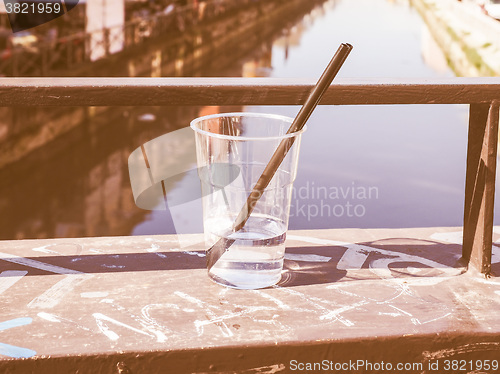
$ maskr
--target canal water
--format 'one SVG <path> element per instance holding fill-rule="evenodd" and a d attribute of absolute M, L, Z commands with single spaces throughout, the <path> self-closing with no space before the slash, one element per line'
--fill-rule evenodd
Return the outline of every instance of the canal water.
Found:
<path fill-rule="evenodd" d="M 289 228 L 294 229 L 316 229 L 321 228 L 458 226 L 462 225 L 467 128 L 467 108 L 463 106 L 364 106 L 318 107 L 308 123 L 308 130 L 303 136 L 298 175 L 295 185 Z M 272 77 L 291 78 L 297 77 L 317 79 L 340 43 L 348 42 L 354 45 L 354 49 L 338 76 L 343 78 L 376 77 L 418 77 L 433 78 L 454 76 L 441 52 L 417 12 L 408 1 L 364 0 L 337 0 L 327 2 L 322 8 L 318 8 L 287 31 L 286 35 L 273 42 L 269 56 L 247 61 L 259 74 Z M 157 231 L 166 220 L 163 212 L 153 212 L 148 220 L 135 227 L 134 233 L 152 233 Z M 249 107 L 245 111 L 269 112 L 295 116 L 299 107 Z"/>
<path fill-rule="evenodd" d="M 421 227 L 462 225 L 467 129 L 467 106 L 415 105 L 411 106 L 319 106 L 308 122 L 308 130 L 303 136 L 298 175 L 295 183 L 289 229 Z M 190 120 L 202 114 L 240 110 L 295 115 L 299 107 L 275 107 L 249 106 L 244 108 L 227 107 L 181 108 L 72 108 L 43 112 L 50 135 L 50 121 L 58 122 L 79 117 L 83 123 L 21 161 L 4 166 L 0 171 L 0 208 L 2 212 L 0 238 L 7 239 L 106 235 L 141 235 L 200 231 L 200 212 L 191 206 L 179 207 L 190 213 L 178 219 L 176 213 L 164 210 L 145 211 L 135 207 L 127 169 L 127 156 L 139 145 L 172 130 L 187 126 Z M 235 61 L 193 73 L 197 76 L 261 76 L 317 79 L 340 43 L 349 42 L 355 47 L 338 76 L 344 78 L 378 77 L 427 78 L 452 77 L 453 73 L 416 11 L 408 1 L 370 0 L 329 0 L 296 22 L 291 23 L 276 36 L 262 41 Z M 8 114 L 24 126 L 40 113 L 35 109 Z M 187 181 L 180 180 L 174 188 L 182 189 Z M 183 156 L 182 147 L 170 160 Z"/>

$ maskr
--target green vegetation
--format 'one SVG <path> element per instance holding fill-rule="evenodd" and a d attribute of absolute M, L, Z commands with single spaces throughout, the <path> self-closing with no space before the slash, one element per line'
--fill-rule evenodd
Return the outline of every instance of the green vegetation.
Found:
<path fill-rule="evenodd" d="M 476 49 L 471 47 L 465 43 L 462 38 L 460 38 L 456 31 L 448 25 L 446 25 L 446 30 L 449 35 L 453 41 L 459 44 L 465 55 L 468 61 L 474 66 L 475 66 L 481 76 L 495 76 L 498 74 L 488 65 L 487 65 L 481 56 Z M 454 64 L 451 64 L 449 58 L 447 58 L 450 67 L 457 73 L 454 68 Z M 483 48 L 487 47 L 491 45 L 491 43 L 486 43 L 481 47 Z M 469 35 L 471 32 L 464 32 L 464 35 Z"/>

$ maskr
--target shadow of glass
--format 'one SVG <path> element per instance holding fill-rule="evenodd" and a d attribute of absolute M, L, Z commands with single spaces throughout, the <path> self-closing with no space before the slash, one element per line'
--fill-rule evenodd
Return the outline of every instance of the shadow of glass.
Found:
<path fill-rule="evenodd" d="M 401 278 L 408 279 L 446 277 L 459 275 L 465 271 L 460 261 L 461 246 L 456 244 L 445 244 L 431 241 L 400 238 L 391 238 L 377 241 L 340 245 L 324 245 L 289 247 L 286 251 L 282 278 L 277 286 L 290 287 L 360 280 Z M 55 255 L 36 257 L 2 257 L 0 263 L 0 272 L 7 270 L 28 270 L 28 275 L 40 275 L 90 273 L 102 273 L 206 269 L 205 251 L 189 249 L 185 251 L 172 252 L 123 253 L 82 255 L 83 254 L 63 255 Z M 499 268 L 497 263 L 494 268 Z"/>
<path fill-rule="evenodd" d="M 372 279 L 390 279 L 401 278 L 411 280 L 432 280 L 433 278 L 454 276 L 462 274 L 466 270 L 461 259 L 461 245 L 409 238 L 388 238 L 381 240 L 334 246 L 310 246 L 287 248 L 282 278 L 277 286 L 288 287 Z"/>

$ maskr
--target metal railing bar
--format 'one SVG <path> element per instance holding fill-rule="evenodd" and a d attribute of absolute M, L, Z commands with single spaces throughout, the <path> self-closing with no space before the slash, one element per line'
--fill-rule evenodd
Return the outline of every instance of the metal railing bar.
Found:
<path fill-rule="evenodd" d="M 1 78 L 0 83 L 0 106 L 63 106 L 67 105 L 94 106 L 201 105 L 302 105 L 314 84 L 314 79 L 252 78 L 66 78 L 36 78 Z M 327 105 L 381 105 L 404 104 L 465 104 L 490 103 L 495 100 L 500 100 L 500 77 L 490 78 L 408 79 L 338 79 L 328 90 L 320 104 Z"/>
<path fill-rule="evenodd" d="M 320 104 L 327 105 L 383 105 L 406 104 L 470 104 L 469 126 L 464 214 L 464 230 L 462 257 L 469 265 L 488 275 L 491 270 L 494 200 L 500 100 L 500 77 L 487 78 L 406 79 L 337 79 L 324 96 Z M 0 106 L 126 106 L 197 105 L 301 105 L 314 85 L 314 80 L 263 78 L 1 78 L 0 83 Z"/>
<path fill-rule="evenodd" d="M 492 243 L 496 169 L 499 117 L 499 102 L 495 101 L 489 104 L 475 104 L 470 107 L 466 178 L 464 215 L 464 232 L 462 252 L 463 259 L 471 266 L 482 273 L 488 274 L 491 270 Z"/>

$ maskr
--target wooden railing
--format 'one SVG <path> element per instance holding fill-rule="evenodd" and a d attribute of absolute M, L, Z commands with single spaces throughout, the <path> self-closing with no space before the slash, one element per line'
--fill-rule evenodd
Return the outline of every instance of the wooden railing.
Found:
<path fill-rule="evenodd" d="M 339 79 L 328 90 L 320 104 L 325 105 L 381 105 L 404 104 L 470 104 L 464 213 L 464 228 L 462 257 L 469 265 L 487 275 L 491 268 L 491 257 L 495 184 L 500 98 L 500 78 L 451 78 L 447 79 L 407 79 L 403 80 L 389 79 L 359 79 L 355 80 Z M 0 82 L 0 106 L 138 106 L 195 105 L 301 105 L 315 83 L 310 80 L 301 80 L 258 78 L 39 78 L 3 78 Z"/>

